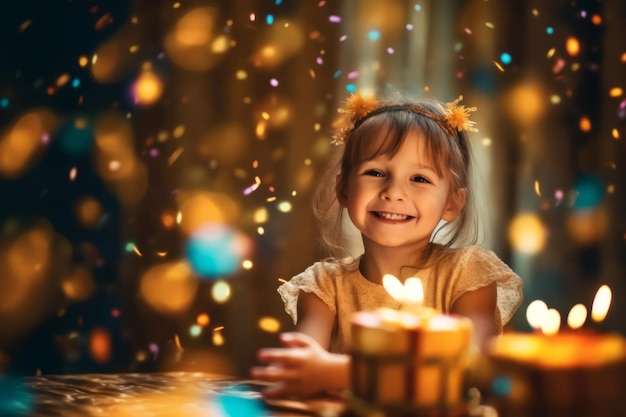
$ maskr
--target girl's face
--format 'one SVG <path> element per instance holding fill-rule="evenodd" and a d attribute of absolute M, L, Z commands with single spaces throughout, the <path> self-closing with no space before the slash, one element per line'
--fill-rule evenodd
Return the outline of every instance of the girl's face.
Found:
<path fill-rule="evenodd" d="M 447 179 L 438 176 L 432 162 L 426 157 L 423 134 L 419 132 L 413 131 L 408 133 L 395 156 L 379 155 L 370 160 L 365 160 L 350 173 L 344 193 L 338 193 L 339 202 L 346 208 L 352 222 L 361 231 L 365 243 L 371 243 L 385 247 L 407 247 L 419 249 L 429 243 L 432 234 L 441 219 L 451 221 L 458 215 L 460 208 L 450 200 L 450 184 Z M 377 146 L 385 139 L 383 135 L 372 145 Z"/>

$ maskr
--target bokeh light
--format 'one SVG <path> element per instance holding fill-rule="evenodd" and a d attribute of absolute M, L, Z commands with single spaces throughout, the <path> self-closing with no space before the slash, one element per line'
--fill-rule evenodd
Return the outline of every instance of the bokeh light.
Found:
<path fill-rule="evenodd" d="M 581 328 L 584 324 L 587 318 L 587 307 L 583 304 L 575 304 L 570 310 L 567 317 L 567 322 L 568 326 L 572 329 L 576 329 Z"/>
<path fill-rule="evenodd" d="M 574 210 L 586 210 L 595 208 L 602 202 L 604 195 L 604 186 L 602 181 L 595 175 L 583 175 L 577 179 L 574 185 L 574 190 L 576 194 L 573 206 Z"/>
<path fill-rule="evenodd" d="M 546 314 L 545 319 L 542 324 L 541 327 L 543 334 L 548 335 L 553 335 L 559 332 L 560 327 L 561 323 L 561 317 L 559 311 L 553 308 L 549 308 Z"/>
<path fill-rule="evenodd" d="M 119 113 L 113 111 L 104 113 L 98 118 L 94 131 L 94 138 L 95 144 L 94 157 L 95 165 L 99 175 L 108 185 L 122 204 L 129 207 L 137 204 L 143 199 L 148 187 L 148 174 L 145 164 L 138 158 L 134 148 L 133 130 L 129 121 Z"/>
<path fill-rule="evenodd" d="M 37 109 L 29 112 L 23 115 L 5 132 L 0 133 L 0 177 L 14 177 L 19 175 L 26 171 L 36 159 L 42 146 L 42 141 L 45 135 L 50 135 L 57 127 L 57 118 L 50 110 L 42 109 Z"/>
<path fill-rule="evenodd" d="M 531 254 L 535 254 L 542 249 L 545 245 L 547 237 L 547 230 L 544 224 L 536 214 L 532 213 L 523 213 L 516 216 L 511 223 L 508 232 L 509 241 L 514 249 L 522 253 Z"/>
<path fill-rule="evenodd" d="M 223 224 L 217 223 L 208 223 L 195 230 L 189 238 L 186 247 L 186 254 L 192 267 L 197 274 L 205 278 L 217 278 L 230 276 L 236 272 L 241 266 L 241 261 L 251 251 L 251 241 L 245 236 L 236 230 Z"/>
<path fill-rule="evenodd" d="M 103 208 L 99 201 L 95 198 L 87 195 L 76 202 L 76 218 L 83 227 L 88 228 L 92 228 L 96 227 L 103 213 Z"/>
<path fill-rule="evenodd" d="M 134 103 L 142 106 L 151 105 L 158 101 L 162 95 L 164 86 L 162 80 L 154 73 L 148 69 L 144 69 L 137 78 L 132 87 L 132 94 L 134 99 Z"/>
<path fill-rule="evenodd" d="M 546 95 L 541 87 L 534 83 L 527 82 L 515 85 L 509 93 L 507 103 L 507 109 L 513 120 L 523 126 L 530 125 L 537 122 L 545 113 L 546 102 L 548 101 Z"/>
<path fill-rule="evenodd" d="M 164 263 L 153 266 L 142 275 L 140 282 L 139 292 L 144 301 L 155 310 L 161 313 L 170 314 L 177 314 L 184 313 L 190 306 L 196 295 L 199 284 L 188 263 L 180 261 Z"/>
<path fill-rule="evenodd" d="M 181 195 L 180 199 L 180 227 L 186 234 L 191 235 L 209 223 L 218 223 L 230 224 L 235 222 L 239 215 L 240 211 L 239 205 L 229 196 L 225 194 L 216 192 L 199 192 L 188 195 Z"/>
<path fill-rule="evenodd" d="M 62 280 L 62 288 L 63 292 L 68 299 L 73 301 L 82 302 L 90 298 L 94 293 L 96 289 L 96 283 L 90 270 L 80 265 L 75 265 L 72 269 L 68 276 Z"/>
<path fill-rule="evenodd" d="M 611 288 L 607 285 L 600 286 L 595 295 L 593 300 L 591 312 L 591 317 L 594 322 L 599 322 L 603 321 L 606 317 L 610 308 L 612 300 L 612 292 Z"/>
<path fill-rule="evenodd" d="M 543 323 L 546 319 L 548 308 L 547 304 L 541 300 L 533 300 L 528 306 L 526 312 L 526 317 L 529 324 L 533 329 L 540 329 Z"/>
<path fill-rule="evenodd" d="M 0 321 L 0 340 L 13 341 L 27 333 L 50 313 L 58 307 L 56 297 L 49 296 L 58 292 L 61 286 L 61 281 L 70 267 L 71 255 L 71 245 L 53 229 L 47 221 L 38 221 L 25 227 L 14 223 L 12 232 L 0 237 L 0 316 L 8 318 Z"/>
<path fill-rule="evenodd" d="M 272 69 L 277 67 L 301 50 L 304 45 L 305 39 L 302 28 L 299 22 L 292 21 L 288 22 L 281 19 L 276 21 L 273 25 L 265 27 L 258 39 L 257 46 L 251 57 L 252 62 L 255 67 L 265 69 Z"/>
<path fill-rule="evenodd" d="M 568 213 L 566 219 L 566 230 L 573 241 L 584 246 L 598 243 L 606 236 L 609 226 L 609 218 L 605 209 L 601 208 L 595 208 L 587 210 L 575 210 Z"/>
<path fill-rule="evenodd" d="M 270 333 L 276 333 L 280 331 L 281 325 L 279 321 L 274 317 L 269 317 L 261 317 L 258 322 L 258 326 L 262 331 Z"/>
<path fill-rule="evenodd" d="M 229 41 L 225 34 L 220 34 L 218 25 L 219 11 L 216 7 L 199 7 L 188 12 L 179 19 L 171 32 L 165 38 L 165 48 L 171 60 L 179 67 L 184 70 L 200 72 L 209 70 L 215 66 L 222 60 L 230 45 Z"/>
<path fill-rule="evenodd" d="M 111 360 L 112 348 L 112 340 L 108 330 L 101 327 L 97 327 L 91 331 L 89 339 L 89 350 L 91 358 L 96 362 L 102 364 L 106 364 Z"/>
<path fill-rule="evenodd" d="M 196 319 L 196 322 L 199 326 L 204 327 L 208 326 L 210 323 L 210 318 L 209 314 L 205 313 L 202 313 L 198 315 Z"/>
<path fill-rule="evenodd" d="M 229 283 L 223 280 L 218 280 L 214 282 L 214 283 L 211 289 L 211 294 L 212 298 L 216 303 L 221 304 L 225 303 L 230 299 L 232 291 Z"/>

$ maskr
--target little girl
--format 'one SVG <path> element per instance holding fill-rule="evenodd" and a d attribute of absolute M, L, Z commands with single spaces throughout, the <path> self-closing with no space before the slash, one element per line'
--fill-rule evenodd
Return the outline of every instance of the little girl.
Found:
<path fill-rule="evenodd" d="M 276 382 L 264 392 L 266 397 L 307 396 L 324 392 L 340 392 L 349 387 L 350 320 L 354 312 L 389 307 L 400 311 L 404 306 L 391 297 L 382 285 L 383 274 L 393 274 L 402 281 L 413 276 L 420 278 L 424 289 L 424 305 L 443 313 L 464 315 L 473 320 L 476 345 L 481 349 L 489 338 L 500 333 L 522 301 L 521 279 L 492 252 L 475 245 L 477 232 L 470 179 L 470 153 L 467 130 L 475 130 L 468 114 L 476 109 L 459 105 L 460 98 L 451 103 L 443 104 L 427 101 L 411 103 L 395 102 L 377 102 L 375 98 L 354 94 L 343 108 L 344 126 L 339 129 L 333 141 L 344 148 L 341 159 L 318 188 L 314 209 L 322 229 L 322 241 L 334 257 L 314 264 L 278 288 L 286 310 L 294 320 L 297 332 L 280 334 L 284 348 L 260 349 L 257 358 L 268 366 L 252 368 L 252 378 Z M 342 246 L 342 215 L 345 211 L 361 235 L 364 252 L 353 259 Z"/>

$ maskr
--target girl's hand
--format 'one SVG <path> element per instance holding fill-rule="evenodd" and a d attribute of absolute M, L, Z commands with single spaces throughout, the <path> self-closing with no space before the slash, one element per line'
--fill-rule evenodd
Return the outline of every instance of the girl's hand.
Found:
<path fill-rule="evenodd" d="M 262 392 L 268 398 L 287 397 L 291 396 L 306 397 L 324 392 L 347 389 L 349 359 L 347 355 L 332 354 L 323 349 L 313 338 L 303 333 L 294 332 L 280 334 L 280 340 L 284 348 L 270 348 L 260 349 L 258 353 L 259 361 L 268 365 L 264 367 L 255 367 L 250 370 L 253 378 L 276 383 Z"/>

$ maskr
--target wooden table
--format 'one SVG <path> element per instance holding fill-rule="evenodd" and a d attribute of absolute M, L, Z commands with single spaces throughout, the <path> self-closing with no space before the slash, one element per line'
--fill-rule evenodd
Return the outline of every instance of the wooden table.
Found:
<path fill-rule="evenodd" d="M 328 417 L 339 416 L 346 406 L 340 401 L 327 399 L 303 402 L 297 401 L 284 401 L 264 402 L 258 391 L 259 383 L 216 374 L 180 372 L 160 373 L 91 374 L 34 376 L 16 380 L 15 392 L 27 405 L 28 410 L 14 414 L 20 417 L 175 417 L 258 417 L 262 416 L 289 417 L 312 415 Z"/>

